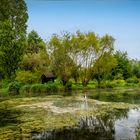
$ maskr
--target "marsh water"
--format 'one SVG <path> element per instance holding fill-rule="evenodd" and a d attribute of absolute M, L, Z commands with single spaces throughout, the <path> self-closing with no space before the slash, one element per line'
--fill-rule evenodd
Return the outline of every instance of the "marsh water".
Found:
<path fill-rule="evenodd" d="M 99 140 L 131 140 L 136 138 L 136 130 L 140 117 L 140 110 L 134 109 L 130 109 L 132 110 L 120 110 L 116 113 L 120 113 L 113 116 L 109 116 L 106 118 L 90 116 L 88 117 L 84 117 L 79 120 L 78 124 L 72 127 L 67 127 L 50 131 L 44 130 L 46 131 L 44 131 L 36 137 L 33 139 L 42 140 L 92 140 L 90 139 Z"/>
<path fill-rule="evenodd" d="M 138 87 L 134 89 L 110 89 L 90 90 L 66 92 L 53 94 L 48 96 L 40 95 L 36 97 L 16 98 L 4 100 L 0 102 L 1 107 L 0 114 L 0 139 L 18 139 L 51 140 L 140 140 L 140 91 Z"/>
<path fill-rule="evenodd" d="M 132 140 L 136 139 L 139 140 L 139 135 L 136 130 L 140 129 L 140 110 L 139 108 L 135 109 L 116 109 L 115 108 L 114 113 L 108 113 L 107 115 L 101 116 L 97 116 L 95 117 L 94 115 L 88 116 L 81 116 L 78 122 L 78 123 L 73 126 L 69 127 L 64 127 L 60 129 L 54 129 L 50 131 L 49 130 L 45 130 L 41 133 L 34 137 L 32 139 L 43 140 L 92 140 L 90 139 L 97 140 Z M 116 98 L 114 97 L 116 96 L 107 97 L 103 97 L 103 94 L 113 93 L 114 94 L 119 92 L 121 91 L 117 90 L 101 90 L 99 91 L 87 91 L 80 93 L 84 100 L 80 101 L 68 101 L 62 100 L 64 101 L 58 101 L 54 102 L 54 105 L 60 107 L 72 107 L 79 108 L 82 110 L 92 109 L 96 108 L 95 104 L 93 104 L 89 102 L 86 101 L 88 100 L 84 98 L 86 94 L 86 98 L 93 98 L 100 100 L 111 101 L 112 97 Z M 124 98 L 120 96 L 117 100 L 113 99 L 114 100 L 122 103 L 123 102 L 128 102 L 134 104 L 138 104 L 139 102 L 138 98 L 134 97 L 130 98 L 126 96 L 132 93 L 132 92 L 136 92 L 136 94 L 139 94 L 139 90 L 127 89 L 120 92 L 125 92 L 124 93 Z M 96 92 L 96 96 L 91 96 L 95 93 L 93 92 Z M 77 93 L 71 93 L 75 96 L 76 96 Z M 75 115 L 74 112 L 73 115 Z"/>
<path fill-rule="evenodd" d="M 118 88 L 114 89 L 103 89 L 87 90 L 86 92 L 86 90 L 82 92 L 81 93 L 85 95 L 85 93 L 87 97 L 93 99 L 95 99 L 100 101 L 115 102 L 121 102 L 135 104 L 140 104 L 140 88 Z M 74 94 L 78 94 L 76 93 L 71 93 Z"/>

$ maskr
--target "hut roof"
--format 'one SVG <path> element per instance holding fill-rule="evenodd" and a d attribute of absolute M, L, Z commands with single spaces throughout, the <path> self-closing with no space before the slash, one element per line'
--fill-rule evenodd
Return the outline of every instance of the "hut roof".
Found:
<path fill-rule="evenodd" d="M 43 75 L 47 78 L 54 78 L 56 76 L 51 72 L 47 73 L 43 73 L 42 75 Z"/>

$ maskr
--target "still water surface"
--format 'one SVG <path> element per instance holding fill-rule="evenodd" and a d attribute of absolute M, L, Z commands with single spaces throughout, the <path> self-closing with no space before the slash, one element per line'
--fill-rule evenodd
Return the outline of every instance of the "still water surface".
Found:
<path fill-rule="evenodd" d="M 72 127 L 66 127 L 59 129 L 55 129 L 51 131 L 45 130 L 41 133 L 32 139 L 41 140 L 129 140 L 136 139 L 136 134 L 137 136 L 136 130 L 138 126 L 140 119 L 140 109 L 116 109 L 113 114 L 109 114 L 105 116 L 96 116 L 81 117 L 76 125 Z M 81 101 L 66 101 L 56 102 L 53 104 L 59 107 L 76 107 L 83 109 L 94 108 L 95 106 L 91 103 L 90 103 L 85 100 L 86 101 L 79 102 Z M 86 92 L 87 99 L 88 98 L 90 98 L 92 93 L 91 92 Z M 102 91 L 98 92 L 101 96 L 102 92 Z M 134 99 L 129 101 L 135 102 Z M 84 96 L 85 92 L 83 95 L 80 96 Z M 128 92 L 130 92 L 129 89 Z M 94 92 L 96 91 L 91 91 Z"/>

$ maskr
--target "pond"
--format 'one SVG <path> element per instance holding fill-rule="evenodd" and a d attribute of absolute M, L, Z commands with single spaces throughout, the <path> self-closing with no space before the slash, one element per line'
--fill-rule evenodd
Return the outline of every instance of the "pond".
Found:
<path fill-rule="evenodd" d="M 80 118 L 78 123 L 75 126 L 71 127 L 66 127 L 59 129 L 55 129 L 51 131 L 48 131 L 46 130 L 41 133 L 35 137 L 32 138 L 35 140 L 92 140 L 90 139 L 99 140 L 128 140 L 135 139 L 137 134 L 136 133 L 137 124 L 138 124 L 140 117 L 140 110 L 138 109 L 131 109 L 129 110 L 118 110 L 117 113 L 112 116 L 100 117 L 99 115 L 98 117 L 92 116 L 84 117 Z"/>
<path fill-rule="evenodd" d="M 114 109 L 113 113 L 108 112 L 108 113 L 104 115 L 94 116 L 95 115 L 88 116 L 84 116 L 80 117 L 78 123 L 75 125 L 70 127 L 66 127 L 59 129 L 54 129 L 51 131 L 45 130 L 41 133 L 33 138 L 33 139 L 38 140 L 92 140 L 90 139 L 99 140 L 132 140 L 137 138 L 137 136 L 139 140 L 140 136 L 140 132 L 137 133 L 136 129 L 140 129 L 140 124 L 139 126 L 140 120 L 140 109 L 122 109 L 116 108 L 118 109 Z M 63 100 L 59 101 L 55 101 L 54 104 L 55 106 L 63 108 L 68 107 L 80 108 L 82 110 L 94 109 L 98 107 L 94 102 L 90 102 L 88 98 L 92 97 L 90 96 L 96 91 L 88 91 L 84 92 L 79 95 L 84 99 L 79 101 L 73 100 L 66 100 L 68 101 Z M 132 101 L 131 103 L 135 104 L 135 98 L 132 99 L 128 101 L 124 96 L 124 100 L 121 96 L 121 101 L 129 102 Z M 99 93 L 98 91 L 98 94 L 102 95 L 109 92 L 101 89 Z M 128 89 L 123 91 L 123 93 L 131 92 L 136 92 L 136 90 L 130 90 Z M 116 94 L 115 92 L 119 91 L 114 89 L 114 94 Z M 109 93 L 113 93 L 113 90 L 110 90 Z M 105 99 L 105 101 L 107 101 L 105 97 L 101 99 Z M 74 93 L 72 95 L 76 96 Z M 74 112 L 73 115 L 75 115 Z M 85 97 L 86 94 L 86 99 Z"/>
<path fill-rule="evenodd" d="M 0 119 L 1 117 L 0 126 L 0 139 L 14 139 L 53 140 L 116 140 L 140 140 L 140 97 L 139 88 L 135 89 L 115 89 L 80 91 L 75 91 L 67 93 L 59 93 L 59 95 L 39 96 L 35 97 L 19 98 L 15 98 L 4 100 L 0 102 Z"/>

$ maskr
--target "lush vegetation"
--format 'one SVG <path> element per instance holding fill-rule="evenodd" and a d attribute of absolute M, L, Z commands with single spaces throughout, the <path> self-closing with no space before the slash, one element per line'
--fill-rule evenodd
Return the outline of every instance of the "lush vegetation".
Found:
<path fill-rule="evenodd" d="M 93 32 L 87 32 L 85 33 L 78 31 L 72 34 L 65 32 L 60 35 L 54 35 L 46 42 L 40 37 L 36 31 L 34 30 L 27 34 L 26 31 L 28 15 L 26 5 L 23 0 L 11 2 L 10 0 L 6 1 L 2 0 L 0 4 L 2 8 L 0 14 L 0 88 L 2 93 L 8 91 L 11 95 L 16 94 L 27 91 L 36 92 L 44 92 L 52 90 L 53 91 L 57 89 L 71 89 L 94 88 L 96 87 L 101 88 L 111 88 L 117 86 L 127 86 L 134 85 L 139 83 L 140 73 L 140 61 L 136 60 L 132 60 L 128 58 L 127 52 L 114 51 L 114 38 L 107 34 L 101 37 Z M 41 85 L 41 75 L 48 72 L 53 72 L 57 78 L 55 83 L 45 85 Z"/>
<path fill-rule="evenodd" d="M 93 32 L 84 32 L 78 31 L 75 33 L 64 32 L 60 35 L 53 34 L 50 39 L 45 42 L 34 29 L 30 33 L 26 33 L 27 27 L 28 14 L 26 4 L 24 0 L 0 0 L 0 139 L 32 139 L 34 135 L 41 133 L 46 130 L 58 130 L 63 128 L 77 125 L 82 117 L 93 117 L 93 122 L 95 117 L 100 121 L 95 127 L 98 131 L 94 131 L 95 135 L 106 134 L 103 130 L 103 126 L 105 126 L 111 135 L 114 135 L 115 129 L 114 131 L 115 120 L 123 117 L 127 117 L 128 110 L 134 108 L 139 108 L 140 98 L 139 90 L 140 82 L 140 61 L 136 60 L 130 59 L 126 52 L 119 51 L 115 51 L 114 45 L 115 39 L 111 36 L 107 34 L 103 36 L 99 36 Z M 96 90 L 91 90 L 92 94 L 87 95 L 88 99 L 79 93 L 73 96 L 67 97 L 61 96 L 60 93 L 66 93 L 64 91 L 72 90 L 76 92 L 78 90 L 94 89 L 97 88 Z M 131 91 L 121 92 L 104 92 L 100 93 L 100 90 L 107 88 L 116 88 L 135 87 L 136 92 Z M 42 84 L 41 78 L 42 74 L 48 73 L 52 72 L 56 78 L 54 82 L 52 81 Z M 140 126 L 138 126 L 137 134 L 138 140 L 140 136 Z M 114 103 L 116 102 L 127 102 L 125 103 Z M 86 109 L 81 108 L 86 105 Z M 43 96 L 45 95 L 54 95 L 52 96 Z M 110 101 L 108 102 L 100 102 L 102 101 Z M 59 93 L 56 95 L 53 93 Z M 127 104 L 129 103 L 135 103 L 133 104 Z M 89 106 L 87 109 L 87 103 Z M 92 109 L 90 106 L 91 103 Z"/>

